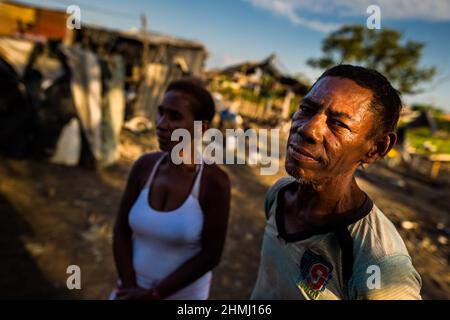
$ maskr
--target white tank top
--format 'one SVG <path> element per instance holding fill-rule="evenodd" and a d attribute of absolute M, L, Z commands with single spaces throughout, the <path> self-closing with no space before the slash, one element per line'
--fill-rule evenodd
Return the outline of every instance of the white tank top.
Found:
<path fill-rule="evenodd" d="M 199 196 L 200 184 L 203 167 L 203 160 L 197 173 L 192 190 L 181 206 L 174 210 L 168 211 L 159 211 L 152 208 L 148 201 L 153 179 L 161 162 L 168 153 L 164 153 L 156 163 L 144 187 L 141 191 L 129 214 L 129 223 L 133 233 L 133 264 L 138 286 L 145 288 L 152 288 L 192 257 L 201 251 L 201 238 L 204 216 L 198 200 Z M 209 271 L 191 284 L 168 297 L 167 299 L 187 299 L 204 300 L 208 298 L 212 272 Z"/>

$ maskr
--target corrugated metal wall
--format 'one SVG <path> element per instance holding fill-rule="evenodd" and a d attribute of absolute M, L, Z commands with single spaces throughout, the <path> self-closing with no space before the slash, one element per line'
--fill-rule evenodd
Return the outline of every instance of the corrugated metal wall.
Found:
<path fill-rule="evenodd" d="M 168 46 L 161 46 L 149 53 L 149 63 L 146 68 L 144 84 L 140 87 L 137 105 L 135 111 L 136 115 L 148 116 L 151 120 L 155 120 L 157 106 L 162 101 L 165 90 L 170 82 L 180 78 L 187 73 L 191 76 L 202 77 L 203 73 L 204 62 L 206 58 L 206 52 L 203 50 L 187 48 L 183 48 Z M 179 62 L 184 60 L 184 64 Z M 188 70 L 183 70 L 186 66 Z"/>
<path fill-rule="evenodd" d="M 144 72 L 145 78 L 144 82 L 139 85 L 137 103 L 132 107 L 130 116 L 145 116 L 155 121 L 156 109 L 161 101 L 166 88 L 171 81 L 181 78 L 185 74 L 191 76 L 203 78 L 204 64 L 207 56 L 207 52 L 202 45 L 194 42 L 167 37 L 167 41 L 161 40 L 162 36 L 158 35 L 156 40 L 152 38 L 151 32 L 148 37 L 149 43 L 148 62 Z M 142 63 L 143 45 L 138 34 L 129 35 L 124 33 L 93 27 L 83 27 L 77 40 L 85 44 L 88 43 L 98 48 L 102 48 L 124 56 L 129 71 L 133 65 L 142 69 Z"/>

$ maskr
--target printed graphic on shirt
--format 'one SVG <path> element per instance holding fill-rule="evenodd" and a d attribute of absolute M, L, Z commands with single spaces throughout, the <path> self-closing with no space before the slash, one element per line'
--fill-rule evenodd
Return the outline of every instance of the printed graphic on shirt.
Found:
<path fill-rule="evenodd" d="M 327 262 L 324 258 L 314 253 L 310 250 L 306 250 L 301 259 L 300 268 L 301 276 L 298 282 L 297 281 L 297 286 L 313 299 L 317 299 L 320 295 L 325 289 L 327 284 L 331 278 L 333 268 L 331 264 Z"/>

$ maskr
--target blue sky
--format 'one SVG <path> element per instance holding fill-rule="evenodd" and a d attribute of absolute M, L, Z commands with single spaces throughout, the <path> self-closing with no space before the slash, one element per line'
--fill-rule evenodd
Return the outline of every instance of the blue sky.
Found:
<path fill-rule="evenodd" d="M 147 16 L 149 29 L 177 36 L 202 41 L 209 52 L 207 67 L 219 67 L 244 60 L 262 59 L 275 51 L 285 68 L 292 74 L 301 72 L 313 81 L 320 74 L 320 70 L 312 69 L 306 65 L 306 60 L 311 57 L 321 56 L 321 42 L 328 32 L 343 24 L 352 23 L 365 24 L 368 16 L 365 9 L 372 4 L 377 4 L 381 10 L 381 27 L 399 28 L 405 35 L 405 39 L 417 40 L 426 44 L 421 62 L 423 66 L 436 65 L 438 74 L 433 82 L 423 86 L 427 92 L 417 95 L 403 97 L 407 103 L 421 102 L 434 104 L 450 112 L 450 0 L 343 0 L 339 1 L 325 0 L 125 0 L 25 0 L 21 2 L 62 9 L 71 4 L 80 5 L 82 22 L 93 23 L 119 29 L 139 28 L 139 15 L 144 12 Z"/>

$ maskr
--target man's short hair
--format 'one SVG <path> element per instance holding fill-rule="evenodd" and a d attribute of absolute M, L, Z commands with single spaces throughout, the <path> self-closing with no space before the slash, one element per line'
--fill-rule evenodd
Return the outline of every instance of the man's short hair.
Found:
<path fill-rule="evenodd" d="M 189 96 L 193 110 L 194 120 L 209 121 L 211 122 L 214 116 L 215 112 L 215 103 L 211 95 L 207 89 L 206 90 L 202 83 L 200 79 L 190 78 L 188 79 L 184 79 L 178 80 L 171 82 L 165 92 L 174 91 L 178 91 L 183 93 Z"/>
<path fill-rule="evenodd" d="M 375 111 L 379 121 L 375 124 L 373 129 L 371 130 L 371 134 L 374 135 L 380 130 L 375 130 L 375 128 L 380 128 L 383 132 L 394 131 L 398 122 L 402 106 L 400 94 L 390 83 L 385 76 L 373 69 L 363 67 L 344 64 L 340 64 L 325 71 L 318 79 L 313 86 L 321 79 L 327 76 L 341 77 L 349 79 L 355 82 L 362 87 L 369 89 L 373 92 L 373 96 L 370 107 Z"/>

